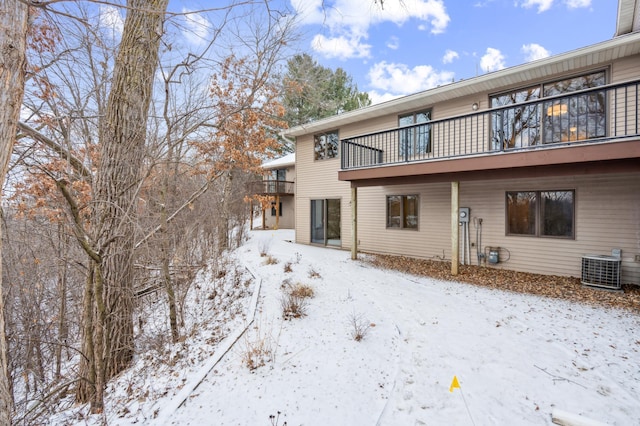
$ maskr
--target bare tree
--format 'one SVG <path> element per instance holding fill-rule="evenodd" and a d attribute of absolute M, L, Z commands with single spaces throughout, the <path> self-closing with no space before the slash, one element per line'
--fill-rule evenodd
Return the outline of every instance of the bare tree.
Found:
<path fill-rule="evenodd" d="M 231 233 L 231 229 L 241 229 L 247 206 L 242 203 L 244 176 L 257 169 L 265 157 L 279 149 L 276 135 L 284 125 L 275 72 L 291 35 L 291 23 L 267 8 L 267 17 L 256 10 L 242 10 L 234 19 L 223 13 L 209 42 L 227 46 L 224 56 L 205 55 L 206 47 L 197 56 L 188 51 L 179 56 L 162 27 L 164 20 L 176 17 L 166 13 L 166 1 L 147 2 L 129 0 L 125 9 L 127 16 L 117 56 L 112 56 L 102 36 L 84 15 L 69 16 L 82 12 L 81 7 L 49 17 L 62 16 L 51 31 L 64 30 L 50 53 L 32 52 L 37 63 L 29 77 L 32 91 L 25 108 L 31 115 L 19 124 L 19 147 L 13 155 L 17 168 L 11 190 L 23 191 L 24 197 L 11 199 L 16 209 L 32 208 L 38 218 L 46 218 L 52 241 L 66 242 L 70 231 L 85 254 L 81 256 L 67 247 L 51 272 L 51 290 L 59 294 L 76 290 L 78 273 L 71 282 L 66 274 L 69 262 L 78 263 L 84 276 L 82 304 L 65 305 L 60 299 L 57 341 L 80 328 L 82 340 L 73 335 L 69 338 L 81 353 L 76 394 L 78 401 L 90 401 L 93 413 L 102 411 L 105 381 L 129 365 L 134 349 L 134 290 L 141 270 L 161 277 L 171 307 L 169 321 L 174 341 L 179 337 L 180 306 L 188 288 L 192 266 L 202 265 L 211 255 L 231 244 L 231 234 L 240 242 L 243 232 Z M 61 346 L 54 352 L 42 341 L 49 338 L 41 333 L 30 348 L 36 365 L 59 365 Z M 158 76 L 164 77 L 164 99 L 157 102 L 148 123 L 153 84 L 159 84 Z M 174 62 L 156 73 L 161 34 L 165 39 L 165 50 Z M 82 323 L 74 328 L 64 322 L 64 311 L 82 312 Z M 223 38 L 217 38 L 225 23 L 232 24 Z M 70 43 L 69 32 L 75 32 L 76 41 Z M 26 310 L 29 300 L 25 297 L 21 302 Z M 53 237 L 58 223 L 62 232 Z M 134 274 L 134 258 L 139 268 Z M 230 10 L 235 4 L 218 9 Z"/>
<path fill-rule="evenodd" d="M 95 388 L 79 386 L 77 396 L 80 401 L 91 399 L 93 413 L 98 413 L 103 411 L 103 393 L 106 381 L 127 367 L 132 359 L 134 351 L 133 326 L 133 258 L 135 231 L 133 224 L 136 216 L 136 195 L 140 184 L 146 137 L 146 126 L 164 18 L 169 0 L 128 0 L 126 17 L 104 119 L 99 130 L 101 153 L 94 189 L 94 236 L 93 247 L 85 246 L 92 261 L 93 280 L 87 292 L 93 295 L 93 310 L 84 314 L 92 316 L 84 320 L 95 325 L 84 338 L 85 345 L 94 356 L 93 360 L 89 359 L 83 371 L 95 371 Z M 84 239 L 89 235 L 78 235 Z"/>
<path fill-rule="evenodd" d="M 0 92 L 0 147 L 0 188 L 3 185 L 15 138 L 15 134 L 24 92 L 24 84 L 26 60 L 26 40 L 28 16 L 28 9 L 26 5 L 18 1 L 10 0 L 0 0 L 0 81 L 2 85 Z M 9 382 L 7 355 L 7 343 L 5 329 L 4 297 L 2 291 L 2 285 L 0 285 L 0 424 L 10 425 L 12 420 L 12 408 L 13 404 Z M 2 251 L 0 242 L 0 256 Z"/>
<path fill-rule="evenodd" d="M 138 244 L 148 243 L 159 248 L 161 266 L 147 265 L 142 269 L 149 271 L 160 271 L 169 307 L 169 322 L 174 342 L 179 338 L 178 313 L 173 275 L 191 265 L 179 265 L 175 255 L 185 241 L 181 237 L 185 231 L 176 220 L 178 214 L 192 208 L 215 184 L 223 190 L 218 199 L 219 213 L 212 216 L 216 219 L 216 254 L 228 247 L 228 238 L 233 215 L 230 210 L 234 199 L 242 201 L 245 191 L 232 191 L 233 177 L 255 170 L 263 158 L 279 148 L 275 135 L 284 124 L 280 117 L 283 111 L 277 97 L 278 91 L 275 69 L 292 37 L 292 23 L 277 14 L 264 16 L 259 13 L 243 14 L 241 21 L 231 16 L 229 9 L 209 40 L 209 44 L 197 55 L 189 53 L 174 65 L 163 65 L 159 121 L 157 128 L 162 130 L 158 136 L 155 173 L 158 191 L 149 190 L 149 200 L 158 200 L 146 205 L 157 208 L 152 228 Z M 243 57 L 212 58 L 209 51 L 215 42 L 229 46 L 228 50 L 243 52 Z M 191 191 L 184 191 L 185 185 L 178 186 L 188 172 L 192 181 L 198 177 L 204 179 L 203 184 Z M 218 72 L 211 78 L 211 69 Z"/>

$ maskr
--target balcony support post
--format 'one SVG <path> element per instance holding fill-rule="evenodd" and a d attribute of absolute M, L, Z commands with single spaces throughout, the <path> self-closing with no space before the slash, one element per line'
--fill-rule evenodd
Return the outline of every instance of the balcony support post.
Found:
<path fill-rule="evenodd" d="M 273 229 L 278 230 L 279 228 L 280 205 L 280 196 L 278 193 L 276 196 L 275 207 L 276 215 L 275 224 L 275 228 Z"/>
<path fill-rule="evenodd" d="M 250 230 L 253 230 L 254 209 L 253 202 L 251 199 L 250 204 L 250 210 L 249 208 L 250 216 Z"/>
<path fill-rule="evenodd" d="M 352 186 L 351 191 L 351 214 L 352 218 L 351 237 L 352 240 L 351 245 L 351 260 L 357 260 L 358 245 L 357 222 L 357 187 Z"/>
<path fill-rule="evenodd" d="M 458 275 L 459 259 L 459 186 L 459 181 L 452 181 L 451 184 L 451 253 L 452 257 L 451 266 L 451 274 L 454 276 Z"/>

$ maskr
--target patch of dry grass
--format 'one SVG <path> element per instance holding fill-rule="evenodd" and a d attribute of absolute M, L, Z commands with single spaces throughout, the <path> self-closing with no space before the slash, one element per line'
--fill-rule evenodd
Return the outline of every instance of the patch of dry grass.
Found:
<path fill-rule="evenodd" d="M 313 287 L 302 283 L 290 284 L 287 279 L 282 285 L 284 294 L 281 298 L 281 305 L 284 319 L 289 320 L 293 318 L 300 318 L 306 316 L 309 298 L 313 298 L 315 294 Z"/>
<path fill-rule="evenodd" d="M 314 288 L 307 284 L 297 283 L 289 288 L 289 293 L 294 296 L 302 298 L 314 298 L 315 294 Z"/>

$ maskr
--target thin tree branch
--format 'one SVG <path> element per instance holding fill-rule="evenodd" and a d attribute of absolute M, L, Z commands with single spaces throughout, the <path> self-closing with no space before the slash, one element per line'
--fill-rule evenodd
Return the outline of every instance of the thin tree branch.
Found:
<path fill-rule="evenodd" d="M 76 172 L 90 183 L 92 182 L 93 177 L 90 171 L 85 167 L 83 163 L 68 150 L 63 147 L 52 139 L 44 135 L 35 129 L 22 122 L 18 122 L 18 127 L 21 132 L 35 140 L 42 143 L 54 151 L 62 158 L 68 161 L 69 163 Z"/>
<path fill-rule="evenodd" d="M 77 240 L 85 251 L 96 263 L 101 264 L 101 255 L 93 248 L 88 235 L 81 224 L 80 210 L 77 205 L 74 198 L 68 190 L 66 181 L 55 179 L 55 184 L 60 190 L 63 196 L 67 202 L 72 216 L 74 225 L 73 229 Z"/>
<path fill-rule="evenodd" d="M 220 177 L 224 173 L 220 173 L 207 180 L 205 184 L 191 195 L 178 209 L 167 218 L 167 224 L 172 222 L 182 211 L 195 201 L 201 196 L 206 193 L 212 183 Z M 161 229 L 163 225 L 158 225 L 153 229 L 144 237 L 140 241 L 136 243 L 134 247 L 137 249 L 138 248 L 147 241 Z"/>

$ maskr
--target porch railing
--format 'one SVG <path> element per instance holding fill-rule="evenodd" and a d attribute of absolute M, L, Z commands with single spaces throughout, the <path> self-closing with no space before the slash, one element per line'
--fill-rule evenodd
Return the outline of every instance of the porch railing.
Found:
<path fill-rule="evenodd" d="M 494 153 L 508 151 L 536 149 L 547 147 L 581 144 L 640 136 L 639 100 L 640 80 L 630 81 L 577 91 L 567 94 L 511 104 L 479 112 L 351 137 L 341 140 L 341 166 L 343 170 Z"/>
<path fill-rule="evenodd" d="M 290 181 L 276 180 L 262 180 L 264 181 L 251 182 L 249 192 L 254 194 L 271 195 L 294 195 L 294 182 Z"/>

